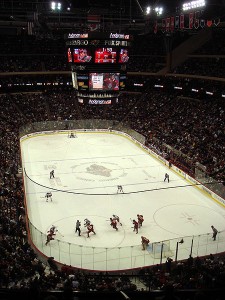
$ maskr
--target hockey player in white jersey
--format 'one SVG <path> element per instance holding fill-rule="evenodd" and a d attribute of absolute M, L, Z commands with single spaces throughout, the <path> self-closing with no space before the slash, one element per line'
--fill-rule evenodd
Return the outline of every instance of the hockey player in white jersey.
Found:
<path fill-rule="evenodd" d="M 117 193 L 124 193 L 122 185 L 118 185 L 117 188 Z"/>
<path fill-rule="evenodd" d="M 50 172 L 50 179 L 55 178 L 54 170 L 53 170 L 51 171 Z"/>
<path fill-rule="evenodd" d="M 52 203 L 52 193 L 51 192 L 47 192 L 45 196 L 46 200 L 47 203 L 48 201 L 48 199 L 50 199 Z"/>
<path fill-rule="evenodd" d="M 169 184 L 169 174 L 165 173 L 164 183 L 166 180 Z"/>
<path fill-rule="evenodd" d="M 89 219 L 85 218 L 84 221 L 84 226 L 86 227 L 91 224 L 91 221 Z"/>

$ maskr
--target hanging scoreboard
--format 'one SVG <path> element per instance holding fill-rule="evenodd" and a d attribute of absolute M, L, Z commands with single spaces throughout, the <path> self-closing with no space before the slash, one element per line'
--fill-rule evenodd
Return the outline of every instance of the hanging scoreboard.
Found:
<path fill-rule="evenodd" d="M 129 60 L 129 51 L 131 44 L 132 38 L 130 35 L 114 33 L 89 32 L 84 34 L 78 33 L 71 33 L 66 36 L 67 57 L 67 61 L 71 66 L 73 82 L 74 87 L 85 99 L 85 92 L 87 97 L 92 98 L 94 93 L 95 99 L 102 98 L 104 94 L 114 98 L 120 91 L 125 89 L 126 75 L 126 65 Z"/>

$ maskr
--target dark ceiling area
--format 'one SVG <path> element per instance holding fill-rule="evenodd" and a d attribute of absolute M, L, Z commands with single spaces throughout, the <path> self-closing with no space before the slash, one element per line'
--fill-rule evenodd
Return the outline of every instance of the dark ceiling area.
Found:
<path fill-rule="evenodd" d="M 166 12 L 174 11 L 179 2 L 180 1 L 174 0 L 167 1 L 163 0 L 99 0 L 84 0 L 80 1 L 76 0 L 57 0 L 53 2 L 60 2 L 62 6 L 61 13 L 71 12 L 72 13 L 82 12 L 85 13 L 92 13 L 104 15 L 105 14 L 120 14 L 128 16 L 137 16 L 142 17 L 145 13 L 146 7 L 149 6 L 154 7 L 159 6 L 163 6 Z M 0 3 L 1 12 L 6 11 L 13 13 L 22 12 L 34 11 L 43 12 L 51 12 L 51 1 L 35 0 L 25 0 L 21 1 L 17 0 L 7 1 L 1 0 Z"/>
<path fill-rule="evenodd" d="M 182 4 L 189 1 L 171 0 L 56 0 L 53 2 L 60 2 L 62 6 L 60 13 L 76 13 L 80 12 L 87 13 L 93 13 L 102 15 L 109 14 L 119 14 L 128 17 L 141 17 L 145 16 L 146 7 L 151 6 L 152 8 L 159 7 L 164 7 L 164 15 L 173 14 L 180 12 L 182 8 Z M 53 1 L 47 0 L 10 0 L 12 1 L 4 0 L 0 0 L 0 13 L 7 12 L 14 14 L 18 12 L 25 12 L 37 11 L 40 13 L 47 12 L 51 13 L 51 2 Z M 221 14 L 223 13 L 225 4 L 225 0 L 206 0 L 207 7 L 204 9 L 210 11 L 216 11 Z M 154 17 L 153 12 L 150 16 Z"/>
<path fill-rule="evenodd" d="M 84 31 L 89 29 L 90 22 L 98 22 L 101 30 L 106 31 L 134 33 L 141 34 L 146 33 L 146 28 L 149 28 L 149 24 L 154 24 L 155 20 L 160 20 L 169 16 L 179 15 L 182 11 L 182 5 L 185 1 L 175 0 L 59 0 L 53 1 L 56 3 L 61 2 L 61 10 L 51 10 L 51 1 L 47 0 L 25 0 L 21 1 L 17 0 L 0 0 L 0 29 L 12 26 L 18 26 L 22 28 L 26 26 L 28 21 L 34 21 L 36 26 L 47 31 L 57 27 L 57 29 L 74 30 Z M 225 19 L 225 0 L 206 0 L 206 6 L 201 14 L 206 18 L 218 18 Z M 154 10 L 157 7 L 163 7 L 164 10 L 162 15 L 158 16 Z M 152 10 L 150 14 L 146 16 L 146 10 L 147 6 L 151 6 Z"/>

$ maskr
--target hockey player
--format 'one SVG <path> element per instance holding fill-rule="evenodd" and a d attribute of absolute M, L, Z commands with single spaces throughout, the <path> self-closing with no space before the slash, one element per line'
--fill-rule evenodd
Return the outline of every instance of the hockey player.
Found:
<path fill-rule="evenodd" d="M 169 183 L 169 174 L 165 173 L 164 183 L 167 179 L 168 183 Z"/>
<path fill-rule="evenodd" d="M 87 227 L 90 223 L 91 225 L 90 219 L 89 221 L 86 217 L 86 219 L 84 219 L 84 226 Z"/>
<path fill-rule="evenodd" d="M 52 193 L 51 192 L 47 192 L 45 196 L 46 197 L 46 201 L 47 203 L 49 198 L 50 199 L 52 203 Z"/>
<path fill-rule="evenodd" d="M 117 224 L 117 223 L 116 219 L 112 218 L 110 218 L 110 223 L 111 221 L 110 225 L 115 229 L 117 230 L 115 231 L 118 231 Z"/>
<path fill-rule="evenodd" d="M 79 220 L 77 220 L 76 223 L 75 233 L 78 232 L 78 236 L 81 236 L 81 232 L 80 228 L 81 224 Z"/>
<path fill-rule="evenodd" d="M 124 193 L 122 185 L 118 185 L 117 187 L 118 189 L 117 188 L 117 193 Z"/>
<path fill-rule="evenodd" d="M 48 232 L 54 234 L 57 232 L 56 227 L 57 226 L 52 225 L 52 226 L 49 230 Z"/>
<path fill-rule="evenodd" d="M 120 225 L 121 226 L 122 226 L 122 222 L 121 224 L 119 216 L 115 215 L 113 215 L 113 219 L 115 219 Z"/>
<path fill-rule="evenodd" d="M 50 173 L 50 179 L 53 178 L 54 178 L 54 171 L 53 169 Z"/>
<path fill-rule="evenodd" d="M 141 236 L 142 250 L 146 250 L 149 243 L 150 242 L 149 239 L 145 238 L 147 237 Z"/>
<path fill-rule="evenodd" d="M 144 220 L 143 215 L 137 214 L 138 222 L 139 229 L 141 227 Z"/>
<path fill-rule="evenodd" d="M 133 231 L 136 231 L 136 235 L 138 232 L 138 222 L 135 220 L 132 221 L 134 226 L 133 227 Z"/>
<path fill-rule="evenodd" d="M 211 227 L 213 232 L 213 236 L 212 237 L 215 242 L 216 238 L 216 237 L 218 233 L 218 230 L 212 225 Z"/>
<path fill-rule="evenodd" d="M 52 240 L 54 240 L 54 237 L 52 236 L 56 235 L 50 232 L 47 234 L 47 237 L 45 245 L 46 245 Z"/>
<path fill-rule="evenodd" d="M 49 233 L 47 235 L 47 239 L 45 245 L 46 245 L 52 240 L 54 240 L 54 235 L 56 235 L 56 231 L 57 231 L 55 226 L 53 224 L 52 226 L 47 233 Z"/>
<path fill-rule="evenodd" d="M 76 138 L 76 136 L 72 131 L 69 136 L 71 138 Z"/>
<path fill-rule="evenodd" d="M 90 225 L 87 225 L 87 231 L 88 229 L 87 233 L 87 237 L 89 237 L 89 235 L 92 231 L 95 235 L 96 234 L 94 230 L 94 226 L 92 224 L 88 224 Z"/>

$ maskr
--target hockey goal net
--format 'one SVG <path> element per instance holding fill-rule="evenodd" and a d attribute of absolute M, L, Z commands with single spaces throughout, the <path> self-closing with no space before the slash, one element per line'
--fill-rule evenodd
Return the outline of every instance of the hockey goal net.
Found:
<path fill-rule="evenodd" d="M 172 256 L 173 254 L 170 248 L 170 241 L 168 240 L 169 241 L 158 242 L 149 244 L 147 248 L 148 252 L 155 258 L 167 257 Z"/>

